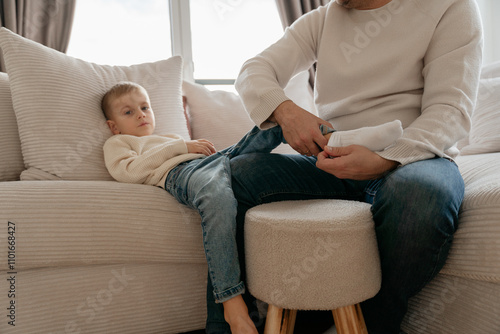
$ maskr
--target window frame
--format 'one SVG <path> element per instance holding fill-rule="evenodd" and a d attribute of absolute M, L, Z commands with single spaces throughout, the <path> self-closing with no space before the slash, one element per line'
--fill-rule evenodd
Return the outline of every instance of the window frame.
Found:
<path fill-rule="evenodd" d="M 190 20 L 190 0 L 169 0 L 170 14 L 171 47 L 173 56 L 179 55 L 182 56 L 184 63 L 183 76 L 184 80 L 194 82 L 194 67 L 192 51 L 191 29 Z"/>
<path fill-rule="evenodd" d="M 183 76 L 184 74 L 184 80 L 204 85 L 234 85 L 236 79 L 220 79 L 214 78 L 194 79 L 194 67 L 192 47 L 191 29 L 190 0 L 169 0 L 170 12 L 171 38 L 172 54 L 173 56 L 178 55 L 182 56 L 184 63 Z"/>

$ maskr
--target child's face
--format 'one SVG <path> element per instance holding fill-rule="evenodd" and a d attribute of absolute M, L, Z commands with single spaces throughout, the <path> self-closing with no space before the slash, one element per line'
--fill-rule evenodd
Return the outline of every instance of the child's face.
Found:
<path fill-rule="evenodd" d="M 110 103 L 110 119 L 107 123 L 113 134 L 124 134 L 138 136 L 144 136 L 153 134 L 155 126 L 155 119 L 153 111 L 150 105 L 150 101 L 147 93 L 142 90 L 138 89 L 126 94 L 125 94 L 117 98 Z"/>

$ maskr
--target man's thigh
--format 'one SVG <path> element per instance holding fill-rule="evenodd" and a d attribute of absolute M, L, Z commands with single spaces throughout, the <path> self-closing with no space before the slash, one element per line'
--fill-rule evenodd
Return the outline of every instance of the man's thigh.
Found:
<path fill-rule="evenodd" d="M 412 220 L 412 218 L 425 217 L 429 219 L 433 217 L 445 216 L 449 220 L 453 221 L 457 219 L 458 213 L 464 194 L 464 182 L 456 164 L 446 159 L 440 158 L 435 158 L 416 162 L 399 168 L 389 174 L 373 189 L 369 186 L 367 192 L 374 194 L 373 211 L 377 211 L 380 206 L 391 205 L 391 211 L 401 212 L 401 218 Z"/>
<path fill-rule="evenodd" d="M 249 207 L 256 205 L 275 201 L 329 198 L 360 200 L 364 200 L 364 190 L 368 181 L 343 180 L 321 170 L 316 167 L 316 158 L 294 154 L 290 155 L 259 153 L 241 155 L 231 159 L 232 187 L 238 201 L 245 204 Z"/>
<path fill-rule="evenodd" d="M 457 227 L 459 210 L 464 194 L 464 183 L 457 167 L 454 163 L 442 158 L 436 158 L 410 164 L 397 169 L 387 176 L 380 185 L 376 192 L 372 206 L 372 212 L 375 224 L 381 259 L 382 269 L 385 279 L 382 283 L 391 286 L 390 291 L 398 291 L 407 298 L 422 288 L 443 266 L 451 245 L 454 233 Z"/>

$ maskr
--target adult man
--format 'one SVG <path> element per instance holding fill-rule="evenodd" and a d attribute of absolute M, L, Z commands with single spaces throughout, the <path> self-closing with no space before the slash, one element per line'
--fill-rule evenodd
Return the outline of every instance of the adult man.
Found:
<path fill-rule="evenodd" d="M 457 167 L 451 160 L 457 153 L 454 144 L 467 134 L 476 97 L 482 54 L 482 34 L 477 7 L 474 0 L 337 0 L 305 15 L 288 28 L 280 40 L 243 65 L 236 86 L 253 121 L 262 128 L 279 124 L 288 143 L 302 155 L 290 156 L 256 154 L 238 157 L 231 162 L 233 189 L 239 204 L 238 220 L 242 230 L 246 210 L 258 204 L 280 200 L 323 198 L 340 198 L 371 202 L 379 246 L 383 276 L 381 289 L 377 296 L 361 304 L 369 333 L 399 333 L 401 322 L 407 310 L 407 301 L 433 278 L 444 264 L 457 225 L 459 208 L 463 198 L 464 184 Z M 319 124 L 326 124 L 340 131 L 381 124 L 398 118 L 405 128 L 402 137 L 391 146 L 380 152 L 372 152 L 361 146 L 328 148 L 319 130 Z M 315 101 L 319 118 L 300 108 L 287 98 L 282 89 L 293 75 L 312 66 L 316 61 Z"/>

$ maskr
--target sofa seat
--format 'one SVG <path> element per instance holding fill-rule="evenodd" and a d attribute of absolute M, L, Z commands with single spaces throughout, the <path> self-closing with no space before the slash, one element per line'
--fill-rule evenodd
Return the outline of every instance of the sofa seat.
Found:
<path fill-rule="evenodd" d="M 448 260 L 442 272 L 448 274 L 487 282 L 500 283 L 500 153 L 458 157 L 458 163 L 466 185 L 466 191 L 459 218 L 459 227 L 456 233 Z"/>
<path fill-rule="evenodd" d="M 446 263 L 438 275 L 418 294 L 410 300 L 409 311 L 402 326 L 409 334 L 424 333 L 442 334 L 471 333 L 498 334 L 500 330 L 500 261 L 500 153 L 459 156 L 456 160 L 465 181 L 465 196 L 459 215 L 459 225 Z"/>
<path fill-rule="evenodd" d="M 0 291 L 9 291 L 9 278 L 15 275 L 16 328 L 4 321 L 0 322 L 0 333 L 38 333 L 37 328 L 50 328 L 62 333 L 158 333 L 163 332 L 176 333 L 203 328 L 206 313 L 205 298 L 207 268 L 203 250 L 199 215 L 195 211 L 180 204 L 164 190 L 156 187 L 105 181 L 17 181 L 0 183 L 0 214 L 4 227 L 1 240 L 6 240 L 7 222 L 15 223 L 15 261 L 13 268 L 7 268 L 7 261 L 2 261 L 0 271 Z"/>

